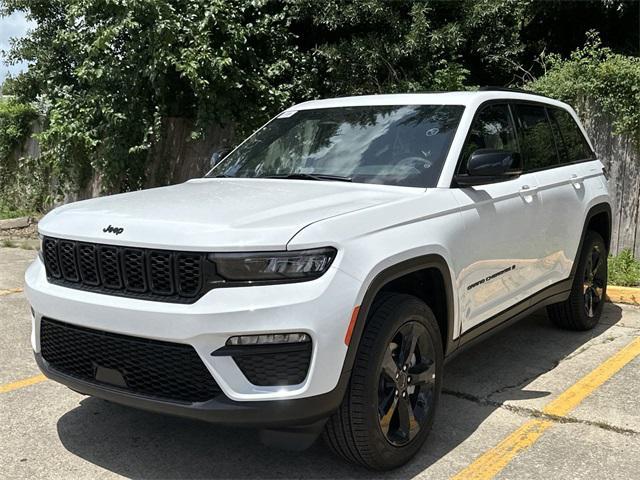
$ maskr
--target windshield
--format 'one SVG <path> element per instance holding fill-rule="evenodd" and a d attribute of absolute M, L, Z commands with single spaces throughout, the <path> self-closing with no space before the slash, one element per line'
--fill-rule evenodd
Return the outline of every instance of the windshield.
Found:
<path fill-rule="evenodd" d="M 390 185 L 420 187 L 435 187 L 464 107 L 455 105 L 396 105 L 333 108 L 284 112 L 257 132 L 210 171 L 207 177 L 231 177 L 254 178 L 274 177 L 322 180 L 339 180 Z"/>

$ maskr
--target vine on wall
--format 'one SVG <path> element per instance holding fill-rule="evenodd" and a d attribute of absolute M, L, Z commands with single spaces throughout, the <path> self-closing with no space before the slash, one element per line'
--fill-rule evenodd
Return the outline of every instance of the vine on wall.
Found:
<path fill-rule="evenodd" d="M 636 147 L 640 152 L 640 57 L 627 56 L 614 53 L 609 48 L 603 47 L 597 33 L 589 32 L 585 46 L 574 51 L 566 60 L 557 55 L 550 55 L 545 60 L 547 70 L 545 75 L 527 85 L 529 89 L 566 102 L 574 106 L 579 111 L 586 107 L 585 100 L 590 99 L 596 102 L 603 112 L 612 118 L 614 133 L 628 135 L 635 140 Z"/>

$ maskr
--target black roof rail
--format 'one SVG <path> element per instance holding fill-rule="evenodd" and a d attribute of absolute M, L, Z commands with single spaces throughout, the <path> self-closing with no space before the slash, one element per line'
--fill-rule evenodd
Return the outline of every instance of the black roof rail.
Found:
<path fill-rule="evenodd" d="M 501 91 L 506 92 L 521 93 L 539 96 L 547 98 L 550 98 L 542 94 L 527 90 L 519 88 L 510 87 L 492 86 L 481 86 L 477 91 Z"/>

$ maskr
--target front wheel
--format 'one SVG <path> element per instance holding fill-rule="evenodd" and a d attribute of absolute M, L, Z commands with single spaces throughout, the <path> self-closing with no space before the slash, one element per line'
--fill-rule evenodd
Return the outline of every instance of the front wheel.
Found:
<path fill-rule="evenodd" d="M 442 342 L 437 322 L 430 308 L 418 298 L 408 295 L 391 293 L 382 295 L 373 305 L 357 354 L 348 390 L 341 406 L 326 424 L 324 437 L 330 448 L 347 460 L 377 470 L 386 470 L 400 466 L 414 456 L 426 439 L 432 425 L 440 393 L 443 363 L 443 353 Z"/>
<path fill-rule="evenodd" d="M 551 320 L 559 327 L 572 330 L 588 330 L 594 328 L 600 318 L 605 302 L 608 273 L 607 262 L 607 251 L 605 243 L 601 235 L 593 231 L 588 231 L 582 248 L 569 298 L 565 301 L 548 307 L 548 314 Z"/>

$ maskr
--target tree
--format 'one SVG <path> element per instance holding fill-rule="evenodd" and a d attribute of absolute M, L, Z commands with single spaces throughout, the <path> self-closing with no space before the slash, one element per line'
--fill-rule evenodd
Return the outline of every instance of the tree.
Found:
<path fill-rule="evenodd" d="M 76 184 L 86 181 L 94 168 L 103 175 L 107 190 L 125 190 L 141 187 L 148 150 L 161 131 L 161 119 L 166 116 L 182 116 L 196 119 L 197 126 L 213 122 L 238 122 L 246 131 L 251 129 L 288 103 L 297 86 L 295 79 L 296 50 L 288 41 L 287 8 L 274 4 L 233 0 L 56 0 L 50 1 L 6 0 L 3 12 L 7 14 L 22 8 L 38 25 L 30 35 L 16 43 L 10 58 L 32 61 L 29 70 L 14 80 L 14 90 L 21 98 L 37 101 L 48 118 L 48 125 L 40 138 L 45 150 L 58 167 L 58 172 Z"/>
<path fill-rule="evenodd" d="M 545 60 L 546 74 L 528 84 L 527 88 L 572 104 L 581 113 L 588 108 L 611 116 L 614 133 L 626 134 L 636 142 L 636 147 L 640 152 L 640 57 L 625 56 L 614 52 L 609 48 L 603 46 L 599 35 L 594 32 L 588 32 L 586 45 L 572 52 L 568 58 L 563 58 L 557 54 L 551 54 Z M 592 101 L 596 105 L 588 105 Z"/>
<path fill-rule="evenodd" d="M 240 138 L 291 103 L 318 97 L 370 93 L 463 89 L 483 84 L 512 85 L 542 51 L 555 51 L 555 46 L 580 45 L 585 37 L 569 39 L 561 33 L 541 34 L 548 25 L 570 24 L 574 35 L 573 10 L 568 10 L 563 1 L 505 0 L 418 1 L 398 0 L 302 0 L 289 2 L 262 0 L 0 0 L 0 15 L 24 9 L 37 25 L 31 34 L 14 45 L 9 58 L 31 62 L 27 71 L 13 80 L 11 89 L 21 100 L 35 102 L 48 121 L 39 140 L 56 176 L 67 181 L 66 189 L 83 184 L 97 171 L 107 191 L 120 191 L 142 187 L 152 146 L 163 136 L 163 118 L 178 117 L 192 119 L 196 138 L 211 124 L 233 124 Z M 580 14 L 591 27 L 601 17 L 605 36 L 622 49 L 628 48 L 628 38 L 615 33 L 615 20 L 628 23 L 637 16 L 637 3 L 620 0 L 580 2 Z"/>
<path fill-rule="evenodd" d="M 448 2 L 416 2 L 379 0 L 351 1 L 332 0 L 320 2 L 308 0 L 296 3 L 292 30 L 296 32 L 300 49 L 308 54 L 314 66 L 308 73 L 306 82 L 322 95 L 403 92 L 431 90 L 463 89 L 486 76 L 477 73 L 485 70 L 495 79 L 510 78 L 522 47 L 519 41 L 521 19 L 527 15 L 529 1 L 503 0 L 492 0 Z"/>

